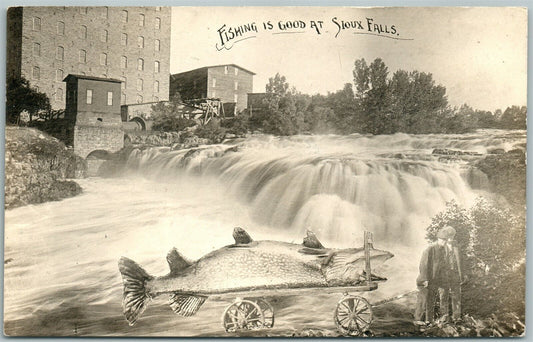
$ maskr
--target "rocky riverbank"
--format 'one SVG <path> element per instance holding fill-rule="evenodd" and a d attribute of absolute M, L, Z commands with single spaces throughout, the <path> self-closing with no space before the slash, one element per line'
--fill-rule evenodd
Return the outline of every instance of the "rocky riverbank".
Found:
<path fill-rule="evenodd" d="M 5 208 L 8 209 L 30 204 L 34 204 L 64 199 L 81 193 L 82 189 L 78 184 L 67 179 L 72 178 L 85 177 L 86 164 L 84 160 L 77 156 L 60 141 L 36 129 L 17 127 L 6 127 L 5 178 Z"/>

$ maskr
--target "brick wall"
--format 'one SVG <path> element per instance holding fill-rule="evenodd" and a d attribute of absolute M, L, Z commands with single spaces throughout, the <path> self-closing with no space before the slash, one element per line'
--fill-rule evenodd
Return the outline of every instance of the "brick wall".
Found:
<path fill-rule="evenodd" d="M 7 14 L 7 30 L 6 35 L 7 41 L 6 58 L 7 56 L 6 73 L 7 78 L 18 76 L 21 74 L 22 44 L 22 7 L 13 7 L 8 9 Z"/>
<path fill-rule="evenodd" d="M 13 35 L 8 36 L 8 46 L 14 46 L 20 41 L 20 56 L 10 56 L 10 65 L 16 65 L 19 58 L 21 67 L 20 74 L 30 80 L 31 84 L 47 94 L 50 98 L 53 108 L 58 109 L 65 107 L 65 86 L 59 76 L 71 74 L 79 74 L 98 77 L 115 78 L 126 82 L 122 90 L 121 103 L 149 102 L 168 99 L 170 64 L 170 29 L 171 7 L 68 7 L 22 7 L 22 30 L 17 34 L 16 30 L 12 30 Z M 138 58 L 144 59 L 144 70 L 138 70 Z M 12 26 L 11 18 L 16 22 L 16 15 L 8 16 L 8 27 Z M 138 47 L 138 37 L 144 37 L 144 47 Z M 80 50 L 86 51 L 85 62 L 80 59 Z M 123 56 L 127 57 L 127 64 L 125 68 L 120 64 Z M 58 47 L 63 47 L 63 57 L 58 59 Z M 144 14 L 144 27 L 139 24 L 140 14 Z M 34 27 L 34 18 L 39 18 L 40 28 Z M 122 34 L 127 34 L 127 44 L 122 44 Z M 33 71 L 35 67 L 39 68 L 39 76 L 35 77 Z M 160 29 L 155 28 L 156 18 L 160 19 Z M 155 69 L 155 61 L 159 61 L 159 73 Z M 159 52 L 155 47 L 155 40 L 159 40 Z M 123 11 L 127 11 L 127 22 L 123 17 Z M 105 61 L 101 60 L 101 54 L 106 54 Z M 142 80 L 142 90 L 138 83 L 138 79 Z M 153 85 L 159 81 L 159 90 Z M 39 44 L 39 53 L 34 47 Z"/>
<path fill-rule="evenodd" d="M 230 102 L 236 102 L 236 111 L 238 112 L 244 110 L 247 106 L 247 94 L 253 91 L 253 75 L 250 73 L 240 68 L 237 68 L 232 65 L 227 66 L 220 66 L 208 68 L 208 97 L 220 98 L 223 103 Z M 237 95 L 237 101 L 235 101 L 235 95 Z M 235 73 L 236 69 L 238 70 L 236 76 Z"/>

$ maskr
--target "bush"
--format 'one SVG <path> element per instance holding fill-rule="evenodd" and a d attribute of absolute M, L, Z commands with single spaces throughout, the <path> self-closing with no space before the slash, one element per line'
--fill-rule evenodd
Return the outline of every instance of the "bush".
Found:
<path fill-rule="evenodd" d="M 238 116 L 221 121 L 221 127 L 225 128 L 228 132 L 233 134 L 240 135 L 244 135 L 249 131 L 250 127 L 249 117 L 247 113 L 243 112 Z"/>
<path fill-rule="evenodd" d="M 206 124 L 197 128 L 195 132 L 198 137 L 208 139 L 214 143 L 221 143 L 224 138 L 226 132 L 225 128 L 221 127 L 220 121 L 216 119 L 212 119 Z"/>
<path fill-rule="evenodd" d="M 502 209 L 481 198 L 476 201 L 475 205 L 468 209 L 463 208 L 453 201 L 448 204 L 446 210 L 434 217 L 431 224 L 427 228 L 427 238 L 431 241 L 436 240 L 436 232 L 441 228 L 447 225 L 453 226 L 457 230 L 456 241 L 461 252 L 463 275 L 468 280 L 462 289 L 463 305 L 463 312 L 485 316 L 499 312 L 517 312 L 520 316 L 525 314 L 525 253 L 526 249 L 525 240 L 525 218 L 513 215 L 509 209 Z"/>

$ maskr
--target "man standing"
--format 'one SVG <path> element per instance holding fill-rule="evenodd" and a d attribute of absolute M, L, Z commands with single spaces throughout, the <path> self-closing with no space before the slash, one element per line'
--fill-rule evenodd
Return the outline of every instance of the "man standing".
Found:
<path fill-rule="evenodd" d="M 455 230 L 448 225 L 437 232 L 437 242 L 429 246 L 423 253 L 420 261 L 419 270 L 419 275 L 416 282 L 418 290 L 417 303 L 415 310 L 415 325 L 422 325 L 430 324 L 434 322 L 434 310 L 437 293 L 439 293 L 441 302 L 440 309 L 441 315 L 448 315 L 448 298 L 451 294 L 454 311 L 454 317 L 460 318 L 460 267 L 458 250 L 455 246 L 447 247 L 449 239 L 452 242 L 455 235 Z M 455 260 L 455 264 L 450 261 Z M 423 319 L 425 315 L 425 322 Z"/>
<path fill-rule="evenodd" d="M 447 262 L 446 263 L 447 268 L 445 280 L 439 289 L 440 305 L 440 312 L 443 320 L 449 320 L 449 300 L 451 297 L 452 311 L 452 315 L 451 317 L 454 323 L 460 321 L 461 317 L 461 286 L 462 280 L 461 263 L 458 249 L 454 243 L 456 232 L 454 228 L 448 226 L 443 229 L 446 237 L 447 238 L 445 246 Z"/>

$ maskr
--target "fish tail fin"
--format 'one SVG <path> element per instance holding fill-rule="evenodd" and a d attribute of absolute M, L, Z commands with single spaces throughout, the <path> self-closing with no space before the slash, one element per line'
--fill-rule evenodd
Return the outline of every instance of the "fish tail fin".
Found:
<path fill-rule="evenodd" d="M 130 326 L 135 324 L 139 316 L 143 313 L 146 308 L 147 302 L 151 298 L 147 290 L 145 285 L 147 281 L 153 279 L 144 269 L 132 260 L 125 257 L 121 257 L 118 264 L 123 280 L 124 289 L 123 298 L 123 312 Z"/>
<path fill-rule="evenodd" d="M 200 307 L 205 301 L 208 297 L 204 296 L 183 294 L 183 293 L 176 292 L 171 294 L 169 299 L 171 308 L 176 314 L 187 317 L 192 316 L 196 314 Z"/>

